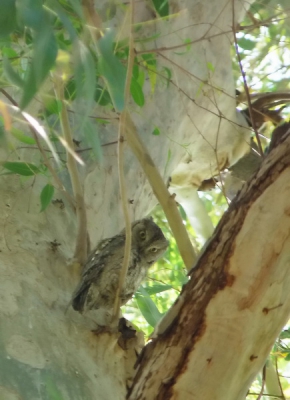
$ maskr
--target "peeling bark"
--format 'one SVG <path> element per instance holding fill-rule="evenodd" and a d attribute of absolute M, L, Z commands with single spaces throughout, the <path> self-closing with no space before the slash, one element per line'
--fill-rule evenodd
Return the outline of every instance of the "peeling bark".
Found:
<path fill-rule="evenodd" d="M 232 203 L 220 222 L 213 237 L 189 275 L 191 279 L 184 287 L 180 296 L 159 326 L 153 340 L 145 348 L 139 362 L 137 373 L 129 399 L 195 399 L 238 400 L 244 398 L 252 381 L 263 365 L 276 338 L 289 317 L 290 309 L 290 186 L 289 182 L 290 170 L 290 137 L 282 138 L 279 145 L 268 155 L 251 181 L 244 185 L 237 197 Z"/>

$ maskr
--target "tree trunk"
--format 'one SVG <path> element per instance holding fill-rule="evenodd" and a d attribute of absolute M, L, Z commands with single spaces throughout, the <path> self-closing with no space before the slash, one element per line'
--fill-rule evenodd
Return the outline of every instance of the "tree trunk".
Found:
<path fill-rule="evenodd" d="M 201 400 L 206 399 L 243 400 L 251 383 L 263 366 L 276 338 L 289 318 L 290 306 L 290 249 L 290 208 L 289 204 L 290 192 L 289 178 L 290 174 L 290 135 L 267 156 L 253 179 L 244 186 L 223 217 L 208 245 L 190 274 L 190 279 L 176 302 L 160 323 L 152 342 L 146 346 L 139 361 L 138 369 L 130 399 L 190 399 Z"/>

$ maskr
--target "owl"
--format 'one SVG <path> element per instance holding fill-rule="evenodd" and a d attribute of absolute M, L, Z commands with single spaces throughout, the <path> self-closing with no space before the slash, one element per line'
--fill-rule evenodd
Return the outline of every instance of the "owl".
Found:
<path fill-rule="evenodd" d="M 125 236 L 125 229 L 117 235 L 111 238 L 100 241 L 95 249 L 88 258 L 83 270 L 81 280 L 74 292 L 72 298 L 72 307 L 76 310 L 80 312 L 99 309 L 113 310 L 124 256 Z M 126 278 L 123 289 L 120 295 L 120 304 L 123 305 L 131 299 L 145 277 L 148 270 L 166 250 L 169 245 L 160 228 L 153 221 L 151 217 L 133 222 L 131 227 L 132 231 L 132 238 L 130 260 Z"/>

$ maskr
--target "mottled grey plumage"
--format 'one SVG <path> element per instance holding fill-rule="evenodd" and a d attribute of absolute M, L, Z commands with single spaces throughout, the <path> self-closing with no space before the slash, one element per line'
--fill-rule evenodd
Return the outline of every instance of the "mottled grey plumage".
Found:
<path fill-rule="evenodd" d="M 109 310 L 113 309 L 124 255 L 125 237 L 125 232 L 124 230 L 115 236 L 101 241 L 90 255 L 87 262 L 84 267 L 81 280 L 73 295 L 72 302 L 73 308 L 78 311 L 90 310 L 102 308 Z M 149 268 L 165 251 L 168 246 L 168 242 L 164 236 L 160 228 L 153 222 L 152 218 L 146 218 L 132 223 L 132 238 L 130 262 L 123 290 L 120 296 L 120 302 L 123 306 L 127 301 L 131 299 L 145 277 Z"/>

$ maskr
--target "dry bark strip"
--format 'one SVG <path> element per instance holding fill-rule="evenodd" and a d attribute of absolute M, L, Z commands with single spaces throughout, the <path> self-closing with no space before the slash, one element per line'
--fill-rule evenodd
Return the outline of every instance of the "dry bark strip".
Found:
<path fill-rule="evenodd" d="M 290 309 L 290 136 L 284 136 L 263 162 L 260 168 L 254 176 L 242 189 L 221 220 L 212 239 L 189 274 L 190 280 L 184 287 L 180 296 L 159 326 L 155 337 L 144 349 L 138 363 L 136 376 L 128 399 L 153 399 L 238 400 L 244 398 L 248 388 L 255 376 L 262 368 L 273 343 L 289 316 Z"/>

